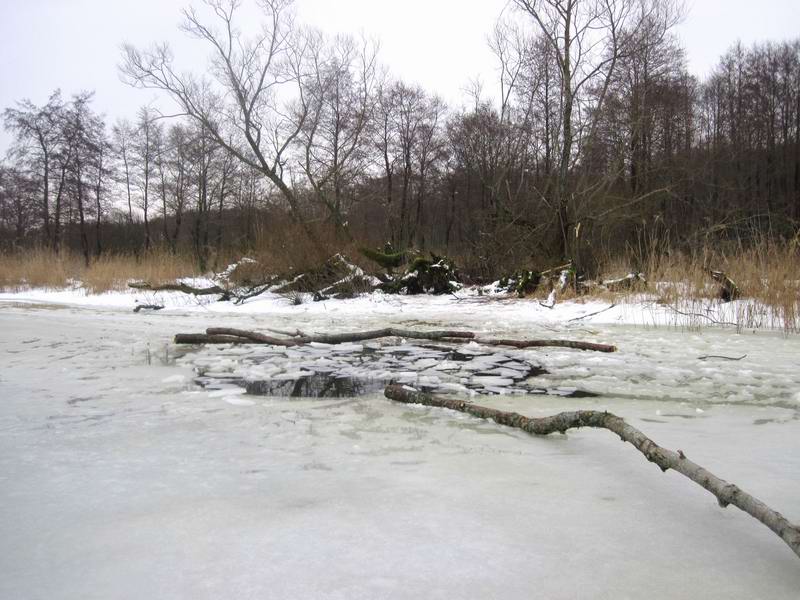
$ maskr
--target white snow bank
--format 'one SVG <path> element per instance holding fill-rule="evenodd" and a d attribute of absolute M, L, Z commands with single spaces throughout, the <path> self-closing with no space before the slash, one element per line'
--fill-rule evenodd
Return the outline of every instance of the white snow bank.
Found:
<path fill-rule="evenodd" d="M 378 292 L 350 299 L 313 302 L 295 305 L 288 298 L 268 292 L 250 299 L 239 305 L 232 302 L 218 302 L 215 296 L 196 297 L 178 292 L 143 292 L 139 290 L 129 290 L 99 294 L 88 294 L 81 288 L 65 290 L 34 289 L 0 293 L 0 303 L 5 302 L 132 310 L 139 304 L 164 306 L 166 312 L 211 313 L 225 315 L 271 315 L 300 318 L 323 315 L 345 320 L 359 318 L 366 313 L 376 316 L 412 315 L 421 321 L 454 320 L 477 313 L 482 314 L 491 326 L 514 323 L 522 326 L 529 324 L 619 324 L 649 327 L 670 327 L 684 329 L 697 329 L 717 326 L 744 329 L 784 329 L 784 320 L 764 306 L 749 300 L 726 303 L 710 300 L 687 301 L 674 306 L 658 304 L 652 297 L 644 295 L 629 298 L 618 304 L 588 299 L 570 300 L 544 305 L 537 300 L 478 295 L 477 288 L 463 290 L 456 296 L 417 296 L 389 295 Z M 209 279 L 186 281 L 200 287 L 214 284 Z"/>

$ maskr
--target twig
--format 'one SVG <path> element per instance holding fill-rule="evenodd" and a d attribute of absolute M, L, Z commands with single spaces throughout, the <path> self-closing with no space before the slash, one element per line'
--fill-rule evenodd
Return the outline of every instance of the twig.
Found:
<path fill-rule="evenodd" d="M 732 357 L 717 355 L 710 355 L 702 356 L 698 357 L 698 360 L 717 359 L 722 359 L 732 361 L 740 361 L 748 356 L 746 354 L 740 357 Z"/>
<path fill-rule="evenodd" d="M 666 306 L 676 313 L 683 316 L 704 318 L 708 320 L 713 324 L 721 325 L 738 326 L 738 324 L 733 322 L 722 321 L 715 319 L 709 315 L 705 315 L 701 313 L 689 313 L 681 311 L 671 305 L 664 305 Z"/>
<path fill-rule="evenodd" d="M 603 309 L 593 313 L 588 314 L 578 317 L 570 319 L 566 322 L 572 322 L 582 320 L 594 316 L 598 315 L 614 308 L 617 306 L 616 303 L 612 303 L 611 305 Z"/>

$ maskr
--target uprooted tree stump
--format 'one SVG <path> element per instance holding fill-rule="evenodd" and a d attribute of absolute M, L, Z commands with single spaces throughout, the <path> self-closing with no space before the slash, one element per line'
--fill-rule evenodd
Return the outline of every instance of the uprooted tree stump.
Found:
<path fill-rule="evenodd" d="M 359 249 L 359 252 L 366 258 L 374 262 L 386 270 L 389 276 L 393 275 L 393 270 L 400 267 L 406 263 L 408 259 L 408 253 L 403 251 L 397 252 L 388 241 L 383 251 L 374 250 L 366 247 Z"/>
<path fill-rule="evenodd" d="M 532 418 L 513 412 L 507 412 L 473 404 L 457 398 L 431 395 L 403 385 L 390 385 L 385 388 L 385 396 L 392 400 L 409 404 L 418 404 L 449 409 L 472 415 L 479 418 L 492 420 L 501 425 L 517 428 L 535 435 L 548 435 L 554 433 L 564 433 L 570 429 L 587 427 L 606 429 L 618 435 L 623 442 L 629 443 L 663 471 L 674 470 L 702 487 L 715 496 L 722 508 L 733 505 L 755 518 L 774 532 L 800 557 L 800 526 L 794 524 L 764 503 L 735 485 L 723 480 L 691 460 L 680 450 L 676 452 L 659 446 L 639 430 L 625 422 L 622 418 L 608 412 L 594 411 L 566 412 L 543 418 Z"/>
<path fill-rule="evenodd" d="M 706 270 L 713 280 L 720 284 L 719 298 L 724 302 L 730 302 L 738 299 L 741 295 L 740 289 L 737 285 L 725 272 L 711 269 Z"/>
<path fill-rule="evenodd" d="M 328 259 L 321 265 L 298 274 L 287 276 L 287 281 L 281 285 L 275 287 L 274 292 L 278 294 L 285 294 L 298 292 L 311 294 L 322 291 L 348 278 L 353 276 L 355 267 L 342 254 L 336 254 Z"/>
<path fill-rule="evenodd" d="M 316 343 L 333 344 L 350 343 L 392 337 L 429 340 L 453 343 L 473 342 L 484 345 L 495 346 L 508 346 L 520 349 L 539 347 L 557 347 L 610 353 L 618 350 L 612 345 L 579 341 L 554 339 L 532 340 L 521 340 L 486 338 L 479 337 L 476 333 L 468 331 L 421 331 L 391 328 L 357 332 L 333 334 L 305 335 L 300 333 L 286 337 L 277 337 L 258 332 L 229 328 L 208 328 L 205 333 L 177 334 L 174 339 L 176 344 L 258 344 L 291 347 Z"/>
<path fill-rule="evenodd" d="M 537 271 L 529 270 L 521 270 L 509 275 L 505 276 L 500 279 L 497 286 L 499 290 L 509 293 L 515 293 L 519 298 L 534 294 L 537 290 L 542 279 L 542 274 Z"/>
<path fill-rule="evenodd" d="M 436 295 L 451 294 L 459 290 L 461 286 L 458 282 L 460 276 L 454 262 L 447 258 L 431 253 L 429 258 L 419 256 L 411 261 L 404 274 L 395 278 L 390 276 L 378 288 L 387 293 L 397 294 L 404 293 L 408 295 L 431 294 Z"/>
<path fill-rule="evenodd" d="M 565 264 L 542 271 L 528 270 L 523 269 L 501 278 L 495 286 L 498 291 L 515 294 L 521 298 L 535 294 L 545 285 L 549 287 L 549 294 L 546 302 L 541 304 L 548 308 L 553 308 L 559 295 L 564 293 L 567 289 L 577 281 L 575 268 L 571 261 Z"/>

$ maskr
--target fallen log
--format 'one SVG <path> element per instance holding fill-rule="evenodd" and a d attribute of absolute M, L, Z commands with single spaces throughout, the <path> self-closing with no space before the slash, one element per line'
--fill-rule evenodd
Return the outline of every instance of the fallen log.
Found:
<path fill-rule="evenodd" d="M 193 334 L 176 334 L 173 341 L 177 344 L 191 345 L 210 344 L 235 344 L 252 343 L 240 337 L 223 335 L 210 335 L 199 333 Z"/>
<path fill-rule="evenodd" d="M 475 338 L 474 341 L 480 344 L 498 346 L 508 346 L 523 349 L 534 347 L 558 347 L 575 349 L 587 351 L 595 351 L 609 353 L 617 351 L 616 346 L 605 344 L 579 341 L 551 339 L 549 340 L 520 340 Z"/>
<path fill-rule="evenodd" d="M 659 446 L 643 433 L 614 414 L 598 411 L 585 411 L 565 412 L 542 418 L 530 418 L 518 413 L 502 411 L 469 403 L 460 399 L 430 395 L 402 385 L 390 385 L 385 388 L 385 397 L 398 402 L 445 408 L 469 414 L 482 419 L 490 419 L 501 425 L 518 428 L 535 435 L 548 435 L 554 433 L 564 433 L 570 429 L 586 427 L 606 429 L 618 435 L 622 441 L 632 444 L 649 461 L 656 464 L 663 472 L 674 470 L 702 487 L 714 495 L 722 508 L 733 505 L 755 518 L 774 532 L 800 557 L 800 526 L 793 524 L 779 513 L 737 486 L 724 480 L 687 458 L 680 449 L 676 452 Z"/>
<path fill-rule="evenodd" d="M 388 337 L 400 337 L 412 339 L 437 340 L 471 339 L 475 336 L 472 332 L 446 331 L 438 331 L 422 332 L 393 328 L 386 328 L 369 331 L 337 334 L 303 335 L 294 335 L 290 338 L 278 338 L 251 331 L 231 328 L 207 328 L 206 333 L 207 338 L 230 337 L 240 338 L 239 343 L 256 343 L 290 347 L 304 345 L 312 343 L 335 344 L 358 342 Z M 210 342 L 199 342 L 202 343 L 231 343 L 229 342 Z M 201 336 L 204 334 L 188 334 L 195 336 Z M 184 334 L 179 334 L 183 340 Z"/>
<path fill-rule="evenodd" d="M 206 288 L 198 288 L 182 283 L 172 283 L 155 285 L 145 282 L 133 282 L 128 284 L 128 287 L 139 290 L 156 291 L 176 291 L 197 296 L 212 295 L 226 295 L 230 292 L 216 285 Z"/>
<path fill-rule="evenodd" d="M 134 309 L 134 313 L 137 313 L 143 310 L 147 310 L 156 311 L 166 308 L 162 305 L 148 304 L 138 304 Z"/>
<path fill-rule="evenodd" d="M 464 331 L 416 331 L 390 327 L 368 331 L 344 333 L 294 336 L 289 338 L 274 337 L 257 332 L 231 328 L 208 328 L 205 333 L 179 334 L 175 336 L 175 344 L 261 344 L 291 347 L 313 343 L 334 344 L 351 343 L 390 337 L 463 343 L 471 341 L 479 344 L 495 346 L 508 346 L 521 349 L 535 347 L 555 347 L 604 352 L 616 352 L 616 347 L 612 345 L 568 340 L 516 340 L 480 338 L 474 332 Z"/>

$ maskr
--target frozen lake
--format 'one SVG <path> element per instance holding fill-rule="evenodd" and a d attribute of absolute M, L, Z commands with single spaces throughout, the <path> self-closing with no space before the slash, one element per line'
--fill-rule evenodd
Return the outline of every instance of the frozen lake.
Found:
<path fill-rule="evenodd" d="M 237 354 L 208 348 L 175 360 L 174 333 L 204 330 L 207 326 L 280 327 L 325 331 L 381 325 L 465 327 L 524 337 L 565 337 L 617 344 L 621 351 L 608 355 L 556 349 L 528 350 L 523 357 L 551 371 L 540 379 L 546 388 L 576 388 L 601 395 L 595 398 L 566 398 L 546 395 L 480 396 L 479 403 L 538 416 L 579 408 L 610 409 L 668 448 L 681 449 L 692 459 L 768 503 L 794 522 L 800 521 L 800 338 L 768 333 L 694 332 L 579 323 L 559 326 L 503 320 L 478 308 L 426 313 L 408 308 L 395 314 L 330 315 L 320 309 L 272 314 L 223 315 L 194 309 L 140 315 L 117 309 L 6 303 L 0 309 L 0 599 L 219 598 L 763 598 L 796 600 L 800 586 L 800 561 L 770 530 L 735 508 L 720 509 L 712 496 L 675 473 L 664 474 L 607 431 L 584 431 L 541 439 L 449 411 L 394 404 L 376 393 L 356 398 L 299 399 L 252 396 L 198 388 L 192 383 L 195 363 L 237 365 Z M 701 357 L 711 355 L 747 358 L 737 361 Z"/>

